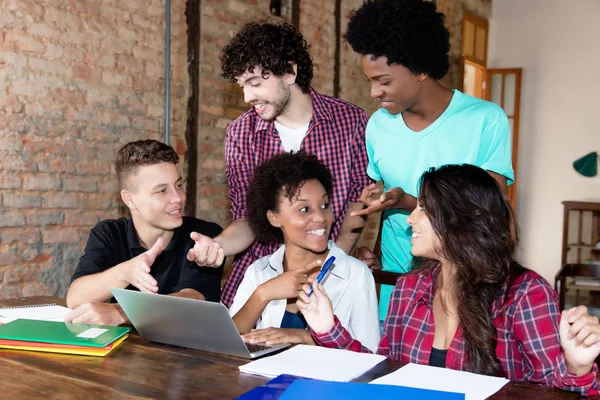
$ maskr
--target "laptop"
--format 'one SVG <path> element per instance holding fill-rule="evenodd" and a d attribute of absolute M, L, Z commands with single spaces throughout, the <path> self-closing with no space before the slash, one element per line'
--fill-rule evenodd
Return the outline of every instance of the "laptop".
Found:
<path fill-rule="evenodd" d="M 241 337 L 225 306 L 219 303 L 157 294 L 152 294 L 117 288 L 111 288 L 112 293 L 141 337 L 154 342 L 201 350 L 252 359 L 263 356 L 289 346 L 289 344 L 282 344 L 271 346 L 256 344 L 246 344 Z"/>

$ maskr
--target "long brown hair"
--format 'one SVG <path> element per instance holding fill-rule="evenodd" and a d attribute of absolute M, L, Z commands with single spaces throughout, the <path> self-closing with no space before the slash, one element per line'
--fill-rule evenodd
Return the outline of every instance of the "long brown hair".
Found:
<path fill-rule="evenodd" d="M 419 201 L 439 238 L 442 246 L 442 256 L 456 266 L 453 295 L 457 302 L 458 319 L 463 329 L 466 345 L 466 369 L 472 372 L 490 375 L 504 375 L 496 354 L 497 336 L 491 313 L 493 303 L 500 298 L 507 281 L 521 275 L 525 270 L 512 257 L 518 241 L 518 236 L 512 209 L 506 200 L 494 178 L 481 168 L 466 164 L 445 166 L 425 172 L 421 179 Z M 434 260 L 420 260 L 419 272 L 429 273 L 439 262 Z"/>

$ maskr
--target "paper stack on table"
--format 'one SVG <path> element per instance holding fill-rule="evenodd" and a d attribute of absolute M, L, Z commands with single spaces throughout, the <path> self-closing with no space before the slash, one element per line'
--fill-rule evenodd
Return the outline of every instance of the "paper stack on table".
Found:
<path fill-rule="evenodd" d="M 370 383 L 375 384 L 393 385 L 457 393 L 465 393 L 465 400 L 482 400 L 489 397 L 498 391 L 510 381 L 507 379 L 448 369 L 415 364 L 409 364 L 396 371 L 375 380 Z"/>
<path fill-rule="evenodd" d="M 43 320 L 52 321 L 58 321 L 62 322 L 70 309 L 65 307 L 54 304 L 42 304 L 38 305 L 33 305 L 4 308 L 0 308 L 0 323 L 7 323 L 17 319 Z"/>
<path fill-rule="evenodd" d="M 240 371 L 245 373 L 273 377 L 284 374 L 317 379 L 342 382 L 351 380 L 363 374 L 385 359 L 385 357 L 380 355 L 359 353 L 345 350 L 332 349 L 316 346 L 298 345 L 290 349 L 269 357 L 262 358 L 239 367 Z"/>

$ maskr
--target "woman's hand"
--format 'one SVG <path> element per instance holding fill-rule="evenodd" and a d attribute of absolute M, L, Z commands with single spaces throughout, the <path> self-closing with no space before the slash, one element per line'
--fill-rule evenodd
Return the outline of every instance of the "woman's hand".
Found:
<path fill-rule="evenodd" d="M 579 376 L 584 375 L 592 370 L 593 363 L 600 353 L 600 325 L 598 317 L 588 315 L 586 306 L 580 306 L 562 311 L 559 329 L 561 346 L 565 354 L 568 371 Z"/>
<path fill-rule="evenodd" d="M 267 281 L 261 285 L 261 291 L 266 294 L 269 301 L 276 300 L 295 298 L 302 287 L 308 280 L 307 274 L 311 271 L 316 269 L 321 266 L 322 260 L 316 260 L 300 268 L 288 271 L 278 276 Z"/>
<path fill-rule="evenodd" d="M 304 316 L 308 324 L 315 333 L 320 334 L 328 332 L 331 330 L 334 324 L 334 317 L 331 300 L 330 300 L 321 284 L 317 283 L 315 279 L 309 277 L 308 282 L 313 286 L 313 293 L 309 298 L 308 294 L 311 286 L 309 284 L 305 284 L 302 291 L 298 293 L 298 299 L 296 303 L 299 309 Z"/>
<path fill-rule="evenodd" d="M 265 329 L 254 329 L 250 332 L 241 336 L 246 343 L 264 343 L 267 345 L 271 345 L 284 343 L 297 344 L 305 344 L 314 345 L 314 341 L 313 341 L 309 331 L 302 329 L 290 329 L 269 327 Z"/>

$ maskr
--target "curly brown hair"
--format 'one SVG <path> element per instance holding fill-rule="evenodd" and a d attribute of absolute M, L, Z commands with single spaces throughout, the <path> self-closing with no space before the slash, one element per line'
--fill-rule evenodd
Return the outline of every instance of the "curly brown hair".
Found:
<path fill-rule="evenodd" d="M 278 211 L 280 202 L 283 197 L 290 200 L 297 195 L 304 183 L 310 180 L 318 180 L 329 196 L 333 189 L 333 177 L 328 167 L 314 155 L 301 151 L 296 153 L 285 153 L 277 155 L 266 161 L 256 168 L 248 188 L 247 199 L 248 222 L 257 239 L 264 242 L 279 241 L 283 240 L 282 230 L 271 225 L 267 217 L 267 210 Z"/>
<path fill-rule="evenodd" d="M 164 162 L 171 163 L 176 165 L 179 161 L 179 157 L 171 146 L 155 140 L 148 139 L 138 141 L 130 142 L 125 145 L 118 151 L 115 166 L 117 176 L 120 186 L 123 187 L 130 184 L 126 181 L 135 171 L 138 167 L 146 165 L 152 165 Z"/>
<path fill-rule="evenodd" d="M 237 77 L 248 71 L 252 72 L 254 68 L 258 66 L 262 69 L 262 76 L 266 79 L 270 73 L 278 77 L 294 72 L 292 64 L 297 64 L 296 82 L 304 93 L 308 93 L 313 75 L 313 66 L 311 57 L 308 51 L 309 46 L 303 37 L 291 24 L 285 23 L 274 24 L 266 21 L 248 23 L 230 42 L 222 51 L 220 58 L 223 77 L 235 82 Z"/>

